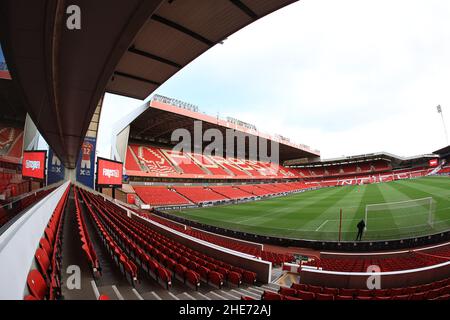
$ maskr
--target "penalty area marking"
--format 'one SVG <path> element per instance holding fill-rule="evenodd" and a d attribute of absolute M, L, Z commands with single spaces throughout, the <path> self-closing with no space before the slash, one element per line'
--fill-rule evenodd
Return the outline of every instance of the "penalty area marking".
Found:
<path fill-rule="evenodd" d="M 319 231 L 329 220 L 325 220 L 315 231 Z"/>

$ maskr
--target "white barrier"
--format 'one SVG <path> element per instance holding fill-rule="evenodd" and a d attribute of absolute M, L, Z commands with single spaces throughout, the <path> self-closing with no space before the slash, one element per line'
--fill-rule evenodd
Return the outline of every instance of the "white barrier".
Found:
<path fill-rule="evenodd" d="M 24 292 L 26 285 L 26 280 L 30 269 L 33 264 L 34 256 L 40 240 L 49 221 L 58 203 L 70 183 L 68 181 L 60 186 L 46 197 L 38 202 L 32 207 L 7 229 L 0 237 L 0 300 L 23 300 Z"/>

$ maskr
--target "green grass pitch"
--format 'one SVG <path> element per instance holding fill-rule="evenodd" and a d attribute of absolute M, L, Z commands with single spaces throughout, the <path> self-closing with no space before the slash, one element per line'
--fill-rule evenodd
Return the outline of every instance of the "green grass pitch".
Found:
<path fill-rule="evenodd" d="M 263 235 L 277 236 L 289 238 L 338 241 L 340 208 L 343 210 L 341 241 L 354 241 L 357 232 L 356 225 L 365 215 L 365 208 L 367 204 L 394 202 L 433 197 L 435 206 L 432 226 L 428 222 L 429 215 L 427 207 L 422 208 L 418 207 L 406 211 L 388 210 L 384 212 L 375 212 L 368 217 L 368 226 L 362 240 L 379 240 L 396 239 L 429 234 L 450 229 L 450 177 L 424 177 L 423 178 L 357 186 L 332 187 L 263 200 L 250 202 L 234 205 L 228 205 L 195 209 L 188 209 L 170 213 L 192 220 L 211 225 L 241 231 Z"/>

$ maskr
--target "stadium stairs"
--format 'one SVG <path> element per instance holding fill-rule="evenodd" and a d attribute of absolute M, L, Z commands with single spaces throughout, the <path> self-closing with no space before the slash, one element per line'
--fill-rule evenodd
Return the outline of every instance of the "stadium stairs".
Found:
<path fill-rule="evenodd" d="M 101 197 L 75 186 L 69 186 L 59 201 L 44 231 L 35 254 L 35 262 L 29 272 L 24 300 L 55 300 L 59 299 L 106 300 L 238 300 L 244 295 L 258 299 L 265 290 L 277 291 L 265 285 L 261 286 L 255 282 L 255 274 L 223 262 L 191 249 L 150 229 L 144 224 L 128 217 L 121 208 Z M 79 266 L 82 277 L 80 290 L 69 289 L 66 282 L 71 275 L 61 271 L 75 265 Z"/>

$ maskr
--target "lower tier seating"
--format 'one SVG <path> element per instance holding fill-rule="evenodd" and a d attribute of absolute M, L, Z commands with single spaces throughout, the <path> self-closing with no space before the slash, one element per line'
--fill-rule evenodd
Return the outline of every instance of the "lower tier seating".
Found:
<path fill-rule="evenodd" d="M 325 258 L 312 260 L 306 264 L 310 266 L 320 267 L 324 270 L 348 272 L 366 272 L 369 265 L 376 265 L 380 266 L 382 272 L 414 269 L 424 267 L 430 266 L 449 261 L 450 259 L 450 245 L 436 248 L 431 250 L 421 251 L 412 251 L 406 254 L 400 256 L 381 258 L 329 258 Z"/>
<path fill-rule="evenodd" d="M 261 250 L 259 247 L 227 237 L 223 237 L 197 229 L 192 229 L 153 214 L 150 214 L 143 212 L 135 212 L 140 216 L 155 221 L 168 227 L 191 236 L 217 245 L 254 256 L 259 257 L 264 260 L 271 262 L 276 265 L 280 265 L 285 262 L 291 262 L 295 261 L 295 257 L 290 254 L 277 253 L 265 250 Z"/>
<path fill-rule="evenodd" d="M 54 300 L 61 297 L 61 252 L 62 246 L 63 218 L 66 204 L 70 188 L 68 187 L 56 207 L 48 223 L 35 254 L 35 260 L 37 267 L 29 272 L 27 280 L 27 288 L 29 293 L 23 298 L 26 300 Z"/>
<path fill-rule="evenodd" d="M 265 292 L 262 296 L 262 300 L 282 300 L 289 299 L 312 300 L 450 300 L 450 278 L 426 284 L 410 287 L 386 289 L 376 289 L 372 290 L 364 289 L 355 289 L 335 288 L 315 286 L 303 284 L 292 284 L 290 288 L 284 287 L 280 287 L 278 294 Z"/>
<path fill-rule="evenodd" d="M 226 282 L 238 285 L 243 282 L 253 285 L 256 281 L 256 273 L 229 264 L 190 248 L 176 241 L 153 230 L 144 222 L 129 218 L 125 210 L 98 195 L 94 195 L 84 190 L 79 190 L 85 203 L 89 204 L 87 207 L 97 227 L 103 235 L 104 240 L 115 260 L 121 263 L 126 275 L 131 275 L 134 281 L 138 277 L 140 272 L 146 272 L 169 289 L 173 276 L 193 288 L 198 288 L 201 281 L 205 282 L 219 288 Z"/>
<path fill-rule="evenodd" d="M 142 187 L 136 186 L 134 188 L 138 196 L 146 203 L 154 206 L 171 205 L 182 205 L 191 204 L 188 200 L 173 190 L 169 189 L 165 186 L 151 187 Z"/>
<path fill-rule="evenodd" d="M 206 202 L 211 202 L 224 200 L 228 200 L 228 198 L 221 194 L 216 192 L 212 189 L 204 187 L 173 187 L 177 192 L 194 203 L 198 204 Z"/>

